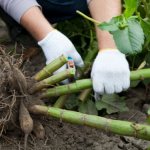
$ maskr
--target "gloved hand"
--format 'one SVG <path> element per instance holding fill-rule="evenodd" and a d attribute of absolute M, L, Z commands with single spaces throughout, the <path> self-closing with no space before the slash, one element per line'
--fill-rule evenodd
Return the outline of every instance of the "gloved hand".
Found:
<path fill-rule="evenodd" d="M 93 88 L 95 92 L 95 98 L 98 99 L 99 95 L 101 95 L 105 93 L 107 94 L 118 93 L 129 88 L 130 84 L 130 74 L 129 65 L 126 59 L 124 54 L 123 54 L 118 50 L 104 50 L 100 52 L 99 53 L 94 62 L 92 69 L 91 76 L 93 84 Z"/>
<path fill-rule="evenodd" d="M 67 57 L 72 57 L 76 66 L 81 67 L 84 65 L 83 61 L 81 57 L 70 40 L 63 34 L 57 30 L 53 30 L 42 40 L 38 42 L 38 45 L 41 46 L 42 49 L 46 58 L 46 64 L 47 64 L 51 62 L 58 57 L 63 54 Z M 64 71 L 66 69 L 66 65 L 65 65 L 60 68 L 60 69 L 55 72 L 55 74 L 59 72 Z"/>

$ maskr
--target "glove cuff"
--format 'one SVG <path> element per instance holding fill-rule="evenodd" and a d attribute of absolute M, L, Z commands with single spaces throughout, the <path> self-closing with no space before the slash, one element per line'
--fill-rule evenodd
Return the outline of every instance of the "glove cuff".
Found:
<path fill-rule="evenodd" d="M 98 54 L 120 54 L 126 56 L 124 54 L 117 49 L 101 49 Z"/>
<path fill-rule="evenodd" d="M 120 51 L 116 48 L 112 49 L 113 48 L 108 48 L 106 49 L 101 49 L 99 50 L 100 54 L 102 52 L 106 52 L 109 51 L 107 52 L 114 51 Z"/>

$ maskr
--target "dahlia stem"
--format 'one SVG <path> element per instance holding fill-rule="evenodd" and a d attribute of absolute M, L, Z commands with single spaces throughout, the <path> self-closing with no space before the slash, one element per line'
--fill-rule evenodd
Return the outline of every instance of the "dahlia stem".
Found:
<path fill-rule="evenodd" d="M 88 50 L 88 52 L 84 60 L 84 64 L 85 64 L 83 68 L 81 69 L 80 70 L 78 77 L 78 79 L 80 79 L 84 73 L 90 72 L 89 71 L 91 67 L 91 65 L 95 57 L 98 52 L 98 48 L 96 48 L 97 42 L 96 44 L 93 40 L 93 34 L 91 30 L 90 35 L 90 46 Z M 63 108 L 68 97 L 69 97 L 69 93 L 68 95 L 63 95 L 58 98 L 54 105 L 54 107 L 61 108 Z M 85 93 L 84 90 L 83 93 Z"/>
<path fill-rule="evenodd" d="M 148 68 L 144 69 L 140 69 L 135 71 L 131 71 L 130 79 L 133 81 L 134 80 L 142 80 L 150 78 L 150 69 Z"/>
<path fill-rule="evenodd" d="M 66 110 L 61 109 L 57 108 L 50 107 L 37 105 L 35 105 L 29 110 L 33 110 L 31 112 L 35 114 L 42 114 L 47 116 L 51 116 L 65 121 L 74 124 L 83 125 L 91 127 L 96 128 L 109 132 L 124 136 L 129 136 L 139 138 L 139 139 L 150 140 L 150 126 L 141 124 L 139 124 L 132 122 L 124 121 L 109 119 L 106 118 L 93 115 L 82 114 L 82 113 Z"/>
<path fill-rule="evenodd" d="M 44 88 L 46 88 L 60 82 L 61 81 L 62 81 L 68 78 L 76 76 L 75 75 L 75 69 L 71 68 L 70 69 L 66 69 L 66 70 L 57 74 L 43 80 L 39 82 L 34 84 L 29 90 L 30 94 L 32 94 Z"/>
<path fill-rule="evenodd" d="M 93 51 L 89 50 L 88 54 L 87 55 L 84 60 L 84 67 L 82 68 L 80 68 L 79 73 L 80 73 L 78 77 L 79 80 L 82 76 L 83 76 L 87 74 L 88 74 L 89 70 L 90 71 L 92 64 L 93 61 L 96 56 L 96 55 L 98 51 L 97 49 L 93 49 Z"/>
<path fill-rule="evenodd" d="M 92 90 L 90 87 L 89 89 L 87 89 L 80 93 L 80 95 L 78 97 L 79 100 L 83 102 L 85 102 L 89 96 Z"/>
<path fill-rule="evenodd" d="M 58 108 L 63 108 L 65 104 L 65 102 L 66 102 L 68 97 L 70 96 L 68 95 L 63 95 L 59 97 L 53 106 L 53 107 Z"/>
<path fill-rule="evenodd" d="M 56 71 L 57 70 L 67 62 L 67 58 L 63 55 L 62 55 L 50 63 L 46 66 L 33 77 L 36 81 L 39 81 L 44 79 L 52 75 L 52 73 Z"/>
<path fill-rule="evenodd" d="M 90 79 L 81 79 L 83 80 L 78 80 L 74 83 L 66 85 L 58 86 L 57 86 L 53 88 L 49 89 L 46 91 L 42 93 L 41 98 L 46 98 L 54 96 L 58 96 L 67 94 L 80 92 L 80 91 L 85 89 L 92 88 L 92 80 Z M 148 78 L 150 78 L 150 69 L 140 69 L 142 70 L 131 71 L 130 78 L 132 81 L 135 80 L 142 80 Z"/>
<path fill-rule="evenodd" d="M 41 98 L 48 98 L 54 96 L 58 96 L 68 94 L 75 93 L 88 88 L 92 87 L 92 81 L 89 79 L 84 79 L 82 80 L 78 80 L 74 83 L 66 85 L 58 86 L 57 86 L 53 88 L 49 89 L 41 94 Z"/>
<path fill-rule="evenodd" d="M 100 25 L 98 24 L 102 23 L 88 16 L 81 12 L 82 11 L 77 10 L 76 13 L 77 13 L 84 18 L 96 24 L 96 25 Z"/>

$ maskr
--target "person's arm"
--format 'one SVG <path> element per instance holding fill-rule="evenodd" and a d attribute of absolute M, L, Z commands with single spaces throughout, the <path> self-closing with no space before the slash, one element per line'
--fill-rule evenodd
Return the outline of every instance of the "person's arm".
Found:
<path fill-rule="evenodd" d="M 32 35 L 38 42 L 38 43 L 41 47 L 42 48 L 46 58 L 47 62 L 46 62 L 47 64 L 56 58 L 63 54 L 67 57 L 69 56 L 73 58 L 76 66 L 83 66 L 83 60 L 82 60 L 80 55 L 79 55 L 71 41 L 64 35 L 52 27 L 50 23 L 47 20 L 42 13 L 42 11 L 37 7 L 32 7 L 29 9 L 24 13 L 20 19 L 20 21 L 21 25 L 25 27 Z M 59 71 L 66 69 L 66 66 L 63 66 Z"/>
<path fill-rule="evenodd" d="M 90 4 L 89 2 L 89 7 L 92 17 L 96 20 L 101 21 L 99 22 L 109 21 L 112 17 L 120 15 L 121 11 L 121 0 L 91 0 Z M 103 31 L 99 29 L 96 27 L 97 36 L 98 42 L 99 50 L 108 49 L 113 48 L 111 49 L 116 49 L 116 46 L 113 39 L 111 34 L 108 33 L 110 32 L 104 31 Z"/>
<path fill-rule="evenodd" d="M 28 30 L 31 35 L 37 40 L 38 44 L 42 49 L 46 58 L 46 64 L 50 63 L 52 61 L 58 57 L 63 54 L 67 57 L 72 57 L 75 63 L 75 65 L 80 67 L 83 66 L 83 61 L 81 57 L 72 43 L 66 36 L 57 30 L 55 30 L 43 15 L 39 5 L 38 4 L 35 0 L 4 0 L 0 0 L 0 6 L 13 18 L 19 23 L 27 30 Z M 64 65 L 55 73 L 65 70 L 67 66 L 65 65 Z"/>
<path fill-rule="evenodd" d="M 33 37 L 38 41 L 39 41 L 46 37 L 50 31 L 54 30 L 50 23 L 48 22 L 44 16 L 41 11 L 38 7 L 32 7 L 26 11 L 21 17 L 20 19 L 20 23 L 25 29 L 26 27 L 26 30 L 30 32 Z"/>
<path fill-rule="evenodd" d="M 130 73 L 129 66 L 124 54 L 121 53 L 117 48 L 114 41 L 112 36 L 109 32 L 100 30 L 96 26 L 97 40 L 98 40 L 99 52 L 94 62 L 92 69 L 91 76 L 93 83 L 93 88 L 96 94 L 96 98 L 99 94 L 103 94 L 105 93 L 107 94 L 118 93 L 128 88 L 130 84 Z M 90 4 L 89 2 L 89 7 L 92 17 L 100 22 L 109 21 L 112 17 L 120 15 L 121 11 L 121 0 L 91 0 Z"/>
<path fill-rule="evenodd" d="M 52 26 L 49 23 L 45 18 L 41 12 L 40 7 L 36 0 L 10 0 L 0 0 L 0 7 L 7 13 L 15 20 L 30 32 L 34 38 L 38 41 L 44 38 L 49 32 L 53 30 Z M 40 31 L 39 29 L 40 27 Z"/>

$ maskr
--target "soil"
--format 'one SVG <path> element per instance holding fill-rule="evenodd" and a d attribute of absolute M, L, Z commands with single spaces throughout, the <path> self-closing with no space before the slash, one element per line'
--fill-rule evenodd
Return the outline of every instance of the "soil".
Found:
<path fill-rule="evenodd" d="M 120 136 L 109 133 L 106 133 L 100 130 L 95 129 L 83 126 L 69 124 L 57 119 L 52 118 L 48 118 L 42 117 L 42 123 L 45 128 L 46 134 L 45 138 L 43 140 L 37 139 L 33 133 L 29 135 L 28 142 L 28 150 L 145 150 L 149 145 L 150 147 L 150 142 L 148 141 L 137 139 L 136 138 Z M 127 97 L 127 103 L 130 110 L 129 112 L 110 115 L 104 116 L 110 118 L 117 119 L 133 121 L 138 122 L 145 122 L 146 118 L 146 115 L 142 109 L 144 104 L 150 100 L 150 96 L 145 94 L 146 92 L 144 88 L 137 88 L 135 89 L 131 89 L 126 93 Z M 0 139 L 0 150 L 20 150 L 24 148 L 24 135 L 18 127 L 18 130 L 11 130 L 4 133 Z M 41 69 L 44 65 L 45 60 L 42 52 L 39 49 L 39 53 L 31 59 L 30 59 L 23 64 L 23 69 L 27 77 L 34 75 L 37 71 Z M 7 33 L 7 31 L 5 26 L 1 21 L 0 26 L 0 39 L 4 39 L 1 42 L 9 49 L 15 49 L 17 52 L 17 48 L 20 49 L 22 48 L 24 50 L 25 45 L 16 44 L 14 47 L 14 43 L 8 42 L 3 42 L 10 39 Z M 29 45 L 26 46 L 29 47 Z"/>

